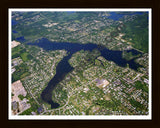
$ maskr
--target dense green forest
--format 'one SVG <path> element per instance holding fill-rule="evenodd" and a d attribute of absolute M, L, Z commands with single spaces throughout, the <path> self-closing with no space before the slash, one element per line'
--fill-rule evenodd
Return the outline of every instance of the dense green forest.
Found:
<path fill-rule="evenodd" d="M 135 48 L 140 50 L 146 53 L 148 52 L 148 40 L 149 42 L 148 35 L 149 37 L 148 32 L 148 22 L 147 17 L 148 19 L 148 15 L 149 14 L 145 13 L 142 15 L 137 15 L 137 16 L 136 20 L 134 20 L 131 22 L 126 22 L 124 27 L 122 31 L 124 34 L 125 32 L 125 36 L 123 38 L 128 40 L 131 39 L 132 39 L 133 47 L 135 47 Z"/>
<path fill-rule="evenodd" d="M 20 79 L 22 79 L 27 76 L 31 74 L 30 73 L 28 70 L 29 69 L 26 64 L 22 63 L 21 65 L 15 67 L 16 69 L 16 70 L 12 75 L 12 83 Z"/>
<path fill-rule="evenodd" d="M 136 81 L 135 84 L 136 89 L 141 89 L 146 92 L 148 93 L 148 86 L 146 84 L 139 81 Z"/>

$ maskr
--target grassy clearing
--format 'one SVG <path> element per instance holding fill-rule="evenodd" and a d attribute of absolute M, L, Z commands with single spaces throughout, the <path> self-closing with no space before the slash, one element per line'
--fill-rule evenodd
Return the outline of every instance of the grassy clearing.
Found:
<path fill-rule="evenodd" d="M 26 52 L 23 53 L 19 56 L 21 57 L 23 61 L 27 61 L 28 59 L 28 53 Z"/>

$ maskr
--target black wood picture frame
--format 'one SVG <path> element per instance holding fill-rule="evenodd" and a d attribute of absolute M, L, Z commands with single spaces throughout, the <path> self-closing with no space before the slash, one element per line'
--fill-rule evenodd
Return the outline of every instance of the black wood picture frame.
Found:
<path fill-rule="evenodd" d="M 143 128 L 158 128 L 160 125 L 160 94 L 160 89 L 159 74 L 160 70 L 159 65 L 159 42 L 160 12 L 160 2 L 157 0 L 44 0 L 46 1 L 40 0 L 2 0 L 0 6 L 1 25 L 0 47 L 1 58 L 0 61 L 1 74 L 0 95 L 0 120 L 4 128 L 28 128 L 33 127 L 33 128 L 37 127 L 41 128 L 42 127 L 79 127 L 90 127 L 94 128 L 101 127 L 118 128 L 116 127 L 126 128 L 130 127 Z M 152 10 L 152 120 L 8 120 L 8 9 L 10 8 L 151 8 Z"/>

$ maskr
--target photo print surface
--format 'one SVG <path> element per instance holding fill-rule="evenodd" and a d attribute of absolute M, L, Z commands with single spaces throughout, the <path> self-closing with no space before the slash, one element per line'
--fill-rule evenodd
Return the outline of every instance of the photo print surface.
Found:
<path fill-rule="evenodd" d="M 151 119 L 151 9 L 9 9 L 9 119 Z"/>

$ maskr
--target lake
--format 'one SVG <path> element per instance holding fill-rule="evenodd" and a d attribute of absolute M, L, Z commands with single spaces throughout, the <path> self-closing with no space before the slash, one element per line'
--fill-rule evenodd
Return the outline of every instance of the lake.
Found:
<path fill-rule="evenodd" d="M 16 25 L 18 22 L 12 19 L 12 26 Z"/>
<path fill-rule="evenodd" d="M 106 16 L 110 19 L 113 19 L 114 21 L 118 21 L 119 19 L 124 17 L 126 15 L 137 15 L 135 14 L 141 15 L 145 13 L 143 12 L 139 12 L 127 13 L 121 12 L 123 13 L 117 12 L 119 13 L 115 12 L 110 12 L 110 16 Z"/>
<path fill-rule="evenodd" d="M 19 33 L 17 31 L 13 30 L 11 31 L 14 33 Z"/>
<path fill-rule="evenodd" d="M 101 48 L 98 45 L 94 44 L 82 44 L 76 43 L 60 42 L 52 42 L 45 38 L 42 38 L 33 43 L 27 43 L 27 45 L 34 45 L 42 48 L 47 51 L 52 50 L 66 50 L 68 54 L 59 62 L 56 68 L 56 73 L 54 77 L 49 81 L 48 85 L 43 91 L 41 95 L 42 100 L 50 104 L 51 106 L 51 108 L 56 108 L 60 106 L 59 104 L 54 102 L 52 99 L 52 92 L 53 90 L 59 82 L 63 80 L 67 74 L 73 70 L 75 69 L 70 65 L 68 61 L 72 56 L 75 53 L 81 50 L 87 51 L 91 51 L 94 49 L 96 49 L 100 51 L 101 55 L 102 56 L 107 60 L 115 62 L 118 65 L 125 68 L 128 62 L 130 68 L 136 70 L 137 70 L 138 67 L 142 67 L 142 66 L 134 62 L 135 59 L 132 59 L 128 61 L 122 58 L 122 51 L 113 51 L 106 48 L 105 47 Z M 131 50 L 125 50 L 128 52 L 132 52 L 134 55 L 141 54 L 140 52 L 133 49 Z"/>
<path fill-rule="evenodd" d="M 20 36 L 22 37 L 17 37 L 16 40 L 21 42 L 25 42 L 26 41 L 24 37 L 25 36 Z"/>

